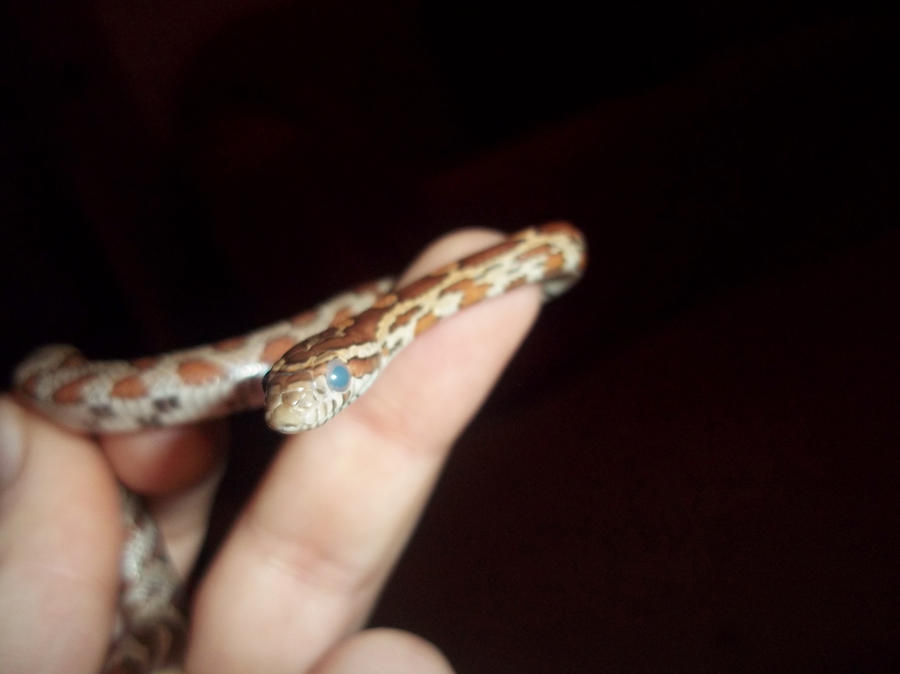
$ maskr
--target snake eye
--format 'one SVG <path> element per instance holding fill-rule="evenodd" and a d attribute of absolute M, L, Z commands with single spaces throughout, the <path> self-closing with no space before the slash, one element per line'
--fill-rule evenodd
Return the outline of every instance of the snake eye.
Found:
<path fill-rule="evenodd" d="M 349 388 L 351 381 L 351 375 L 347 366 L 340 359 L 334 359 L 328 363 L 325 377 L 328 387 L 333 391 L 339 393 L 343 393 Z"/>

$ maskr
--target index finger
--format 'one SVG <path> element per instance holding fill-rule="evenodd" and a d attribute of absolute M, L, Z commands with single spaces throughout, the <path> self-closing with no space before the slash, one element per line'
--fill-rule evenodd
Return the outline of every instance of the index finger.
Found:
<path fill-rule="evenodd" d="M 475 413 L 534 320 L 539 307 L 539 290 L 526 287 L 469 308 L 421 336 L 397 357 L 363 397 L 326 426 L 289 438 L 214 564 L 197 597 L 188 663 L 189 671 L 242 672 L 246 671 L 303 672 L 340 638 L 360 627 L 414 526 L 453 441 Z M 479 230 L 456 233 L 437 242 L 418 259 L 408 274 L 409 279 L 499 240 L 500 235 Z"/>

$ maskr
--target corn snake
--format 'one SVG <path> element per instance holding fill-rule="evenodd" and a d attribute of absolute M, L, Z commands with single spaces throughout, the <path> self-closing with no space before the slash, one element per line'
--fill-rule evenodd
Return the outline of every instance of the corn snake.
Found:
<path fill-rule="evenodd" d="M 74 347 L 51 346 L 39 350 L 17 368 L 14 379 L 19 396 L 62 425 L 87 432 L 108 433 L 184 423 L 265 405 L 267 422 L 276 431 L 291 433 L 321 425 L 364 392 L 397 353 L 432 325 L 464 308 L 524 284 L 540 283 L 547 299 L 559 295 L 580 277 L 586 262 L 584 238 L 567 223 L 552 223 L 518 232 L 495 245 L 443 267 L 396 290 L 389 280 L 378 281 L 334 297 L 313 310 L 248 334 L 209 345 L 131 361 L 86 361 Z M 135 496 L 126 492 L 124 514 L 128 536 L 121 563 L 122 587 L 117 628 L 105 671 L 155 671 L 168 664 L 183 636 L 184 622 L 175 606 L 179 584 L 155 527 Z"/>

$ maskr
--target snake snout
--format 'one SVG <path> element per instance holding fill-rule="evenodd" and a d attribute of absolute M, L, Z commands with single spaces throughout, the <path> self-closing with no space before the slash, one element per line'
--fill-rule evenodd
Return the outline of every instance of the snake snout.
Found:
<path fill-rule="evenodd" d="M 308 371 L 290 372 L 280 372 L 273 370 L 266 377 L 266 422 L 274 430 L 284 433 L 294 433 L 315 428 L 325 423 L 345 405 L 345 399 L 343 394 L 330 389 L 323 374 L 314 375 Z"/>

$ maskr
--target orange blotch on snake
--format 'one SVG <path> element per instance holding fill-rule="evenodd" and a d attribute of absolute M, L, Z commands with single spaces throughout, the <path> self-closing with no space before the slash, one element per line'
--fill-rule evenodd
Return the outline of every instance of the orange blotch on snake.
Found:
<path fill-rule="evenodd" d="M 564 233 L 574 238 L 581 239 L 582 235 L 580 231 L 571 224 L 565 221 L 555 221 L 553 222 L 549 222 L 539 226 L 537 229 L 541 232 L 546 233 Z"/>
<path fill-rule="evenodd" d="M 78 353 L 73 353 L 65 358 L 59 365 L 60 368 L 66 368 L 77 367 L 85 364 L 87 361 L 82 354 Z"/>
<path fill-rule="evenodd" d="M 195 386 L 207 384 L 212 382 L 219 378 L 224 374 L 221 368 L 217 365 L 208 361 L 202 360 L 188 360 L 180 362 L 177 369 L 179 376 L 184 383 Z"/>
<path fill-rule="evenodd" d="M 459 265 L 460 264 L 456 261 L 449 263 L 444 265 L 436 269 L 428 275 L 435 277 L 443 276 L 458 269 Z"/>
<path fill-rule="evenodd" d="M 139 370 L 144 371 L 149 369 L 155 366 L 159 359 L 155 357 L 141 357 L 133 360 L 131 362 L 132 365 Z"/>
<path fill-rule="evenodd" d="M 553 274 L 563 268 L 565 260 L 563 255 L 560 253 L 556 253 L 547 257 L 544 264 L 546 272 L 549 274 Z"/>
<path fill-rule="evenodd" d="M 421 317 L 416 323 L 415 332 L 416 336 L 420 334 L 437 323 L 438 319 L 433 313 L 429 312 Z"/>
<path fill-rule="evenodd" d="M 312 349 L 316 355 L 331 349 L 338 349 L 370 341 L 374 338 L 379 321 L 388 309 L 373 307 L 362 312 L 339 328 L 330 328 L 319 335 L 304 342 L 305 347 L 298 349 L 297 353 L 290 352 L 285 355 L 286 361 L 294 363 L 302 362 L 309 356 L 310 342 L 314 342 Z M 390 294 L 391 301 L 391 305 L 396 300 L 396 296 Z"/>
<path fill-rule="evenodd" d="M 349 307 L 343 307 L 337 311 L 329 325 L 332 327 L 339 328 L 348 327 L 348 320 L 352 319 L 353 313 L 352 309 Z"/>
<path fill-rule="evenodd" d="M 519 245 L 519 241 L 515 238 L 511 238 L 503 242 L 499 243 L 484 250 L 473 254 L 462 259 L 458 263 L 460 267 L 476 266 L 488 261 L 514 248 Z"/>
<path fill-rule="evenodd" d="M 521 253 L 517 256 L 517 259 L 523 260 L 538 256 L 551 254 L 554 248 L 548 244 L 542 244 Z"/>
<path fill-rule="evenodd" d="M 460 303 L 460 307 L 465 307 L 482 300 L 490 288 L 490 284 L 479 284 L 470 279 L 464 279 L 447 287 L 442 294 L 456 292 L 462 293 L 462 299 Z"/>
<path fill-rule="evenodd" d="M 508 283 L 506 287 L 505 286 L 505 291 L 509 291 L 527 284 L 527 279 L 523 276 L 519 276 Z"/>
<path fill-rule="evenodd" d="M 20 386 L 20 390 L 28 396 L 33 398 L 37 398 L 37 384 L 40 379 L 40 377 L 37 373 L 27 378 Z"/>
<path fill-rule="evenodd" d="M 564 255 L 559 252 L 557 248 L 549 244 L 543 244 L 522 253 L 518 256 L 518 260 L 524 260 L 535 257 L 542 256 L 546 259 L 544 261 L 545 273 L 552 274 L 563 268 L 565 261 Z"/>
<path fill-rule="evenodd" d="M 53 395 L 54 402 L 61 404 L 74 404 L 80 402 L 83 388 L 87 383 L 95 378 L 95 375 L 88 374 L 78 378 L 60 387 Z"/>
<path fill-rule="evenodd" d="M 392 306 L 397 302 L 398 298 L 396 294 L 392 293 L 389 293 L 382 296 L 375 301 L 372 306 L 373 309 L 381 309 L 386 308 Z"/>
<path fill-rule="evenodd" d="M 119 380 L 114 383 L 111 390 L 110 395 L 117 398 L 140 398 L 146 396 L 148 391 L 140 376 L 136 375 L 132 375 Z"/>
<path fill-rule="evenodd" d="M 314 310 L 308 310 L 297 314 L 290 319 L 290 324 L 297 326 L 308 324 L 314 320 L 317 312 Z"/>
<path fill-rule="evenodd" d="M 267 363 L 273 363 L 285 354 L 294 344 L 294 340 L 289 337 L 278 337 L 267 342 L 260 357 L 261 361 Z"/>
<path fill-rule="evenodd" d="M 583 234 L 570 223 L 563 221 L 557 221 L 543 224 L 537 229 L 541 233 L 547 233 L 551 234 L 560 233 L 579 243 L 582 249 L 577 262 L 577 269 L 580 273 L 586 268 L 588 256 L 584 250 L 585 244 Z"/>
<path fill-rule="evenodd" d="M 443 280 L 443 275 L 430 275 L 424 277 L 405 286 L 397 291 L 397 295 L 401 301 L 411 298 L 414 298 L 426 292 Z"/>
<path fill-rule="evenodd" d="M 380 354 L 366 358 L 354 358 L 347 363 L 347 366 L 353 376 L 358 377 L 374 372 L 379 367 L 381 360 Z"/>
<path fill-rule="evenodd" d="M 225 352 L 234 351 L 245 345 L 247 341 L 247 337 L 234 337 L 225 339 L 213 344 L 213 348 L 219 351 Z"/>
<path fill-rule="evenodd" d="M 418 311 L 418 309 L 414 307 L 396 318 L 390 328 L 391 331 L 402 326 L 406 325 Z"/>
<path fill-rule="evenodd" d="M 366 293 L 378 293 L 380 290 L 380 282 L 377 280 L 372 280 L 374 281 L 365 282 L 359 285 L 354 288 L 354 292 L 361 294 Z"/>

